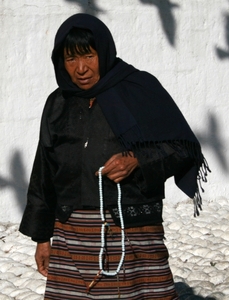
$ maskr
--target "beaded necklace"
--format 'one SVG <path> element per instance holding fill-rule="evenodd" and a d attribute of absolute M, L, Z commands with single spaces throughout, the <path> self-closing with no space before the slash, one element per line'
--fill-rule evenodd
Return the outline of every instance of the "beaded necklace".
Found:
<path fill-rule="evenodd" d="M 118 196 L 118 200 L 117 200 L 120 219 L 121 234 L 121 238 L 122 254 L 117 268 L 116 271 L 112 272 L 108 272 L 104 270 L 103 269 L 103 255 L 105 251 L 105 233 L 106 227 L 109 227 L 109 224 L 106 222 L 104 214 L 103 194 L 102 183 L 102 169 L 105 167 L 100 167 L 99 172 L 98 170 L 99 185 L 100 207 L 100 213 L 102 222 L 103 222 L 101 226 L 101 247 L 99 255 L 99 270 L 97 274 L 87 288 L 87 294 L 96 283 L 96 281 L 101 274 L 109 276 L 116 276 L 117 274 L 117 279 L 119 282 L 118 274 L 122 266 L 124 260 L 125 254 L 125 241 L 124 222 L 122 213 L 121 200 L 121 190 L 119 182 L 117 185 Z M 118 286 L 118 291 L 119 297 L 117 298 L 120 298 L 120 294 L 119 287 Z"/>
<path fill-rule="evenodd" d="M 101 167 L 98 172 L 99 182 L 99 186 L 100 206 L 100 213 L 102 222 L 103 222 L 101 226 L 101 247 L 99 255 L 99 262 L 100 274 L 103 274 L 109 276 L 114 276 L 118 274 L 122 266 L 124 260 L 125 254 L 125 239 L 124 224 L 122 212 L 121 201 L 121 188 L 119 183 L 117 183 L 118 199 L 117 201 L 120 219 L 121 229 L 121 238 L 122 254 L 117 268 L 116 271 L 112 272 L 108 272 L 103 270 L 102 256 L 103 256 L 105 245 L 105 230 L 106 226 L 109 226 L 105 219 L 104 212 L 103 195 L 102 182 L 102 169 L 105 167 Z"/>

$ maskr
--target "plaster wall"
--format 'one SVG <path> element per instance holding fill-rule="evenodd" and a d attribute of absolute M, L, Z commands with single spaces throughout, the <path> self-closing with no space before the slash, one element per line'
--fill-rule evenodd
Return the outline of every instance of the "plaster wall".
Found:
<path fill-rule="evenodd" d="M 25 205 L 27 188 L 38 139 L 41 113 L 47 96 L 57 87 L 50 58 L 55 34 L 59 26 L 66 18 L 75 13 L 84 12 L 93 14 L 105 22 L 110 29 L 116 42 L 118 56 L 140 69 L 149 71 L 157 77 L 173 97 L 201 142 L 204 153 L 212 170 L 208 183 L 204 185 L 205 191 L 203 197 L 205 205 L 213 199 L 229 198 L 229 129 L 229 102 L 229 2 L 225 0 L 194 0 L 190 1 L 174 0 L 56 0 L 18 0 L 10 1 L 0 0 L 0 12 L 1 16 L 0 27 L 0 86 L 1 90 L 0 99 L 0 222 L 19 222 Z M 166 185 L 166 201 L 182 201 L 188 197 L 180 192 L 174 184 L 173 179 L 169 179 Z M 187 216 L 193 213 L 187 211 Z"/>

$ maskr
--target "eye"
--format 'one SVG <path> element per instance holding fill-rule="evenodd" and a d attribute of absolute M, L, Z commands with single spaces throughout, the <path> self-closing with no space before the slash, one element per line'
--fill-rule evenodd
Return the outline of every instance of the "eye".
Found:
<path fill-rule="evenodd" d="M 66 60 L 65 61 L 69 62 L 74 61 L 74 57 L 68 57 L 64 59 Z"/>

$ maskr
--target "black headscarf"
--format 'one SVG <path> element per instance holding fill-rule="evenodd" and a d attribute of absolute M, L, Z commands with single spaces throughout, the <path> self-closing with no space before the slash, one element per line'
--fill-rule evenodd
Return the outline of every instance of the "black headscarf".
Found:
<path fill-rule="evenodd" d="M 198 212 L 197 206 L 201 207 L 201 199 L 197 182 L 201 180 L 206 181 L 207 172 L 209 168 L 202 154 L 200 145 L 179 109 L 171 97 L 154 76 L 146 72 L 140 71 L 116 57 L 116 48 L 111 33 L 104 23 L 95 17 L 87 14 L 76 14 L 67 19 L 60 27 L 56 34 L 54 48 L 52 55 L 57 82 L 65 97 L 72 96 L 76 96 L 88 98 L 96 97 L 97 101 L 114 133 L 120 141 L 126 151 L 132 150 L 134 152 L 145 149 L 151 144 L 158 145 L 162 142 L 166 142 L 178 150 L 177 144 L 183 145 L 188 152 L 193 161 L 193 165 L 188 172 L 181 174 L 175 176 L 175 181 L 179 188 L 194 200 L 197 214 Z M 70 77 L 64 67 L 63 57 L 60 55 L 59 50 L 67 34 L 73 27 L 82 28 L 91 30 L 95 40 L 96 49 L 99 58 L 100 80 L 90 90 L 82 90 L 72 82 Z M 163 153 L 160 154 L 163 160 Z"/>

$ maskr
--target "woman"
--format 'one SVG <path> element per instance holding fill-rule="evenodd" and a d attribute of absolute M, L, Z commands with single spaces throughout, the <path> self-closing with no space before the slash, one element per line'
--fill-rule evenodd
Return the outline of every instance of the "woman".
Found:
<path fill-rule="evenodd" d="M 28 191 L 28 201 L 19 230 L 37 242 L 36 259 L 39 272 L 47 277 L 45 299 L 164 299 L 177 299 L 172 276 L 168 263 L 168 253 L 163 241 L 164 234 L 162 223 L 162 200 L 164 196 L 164 183 L 168 177 L 174 176 L 177 186 L 194 200 L 196 215 L 201 204 L 197 180 L 206 180 L 207 165 L 198 142 L 181 113 L 168 93 L 152 75 L 138 70 L 117 58 L 114 41 L 107 27 L 95 17 L 84 14 L 76 14 L 66 20 L 60 27 L 56 35 L 52 59 L 59 88 L 49 96 L 43 112 L 39 142 Z M 52 249 L 50 249 L 50 240 L 53 235 Z"/>

